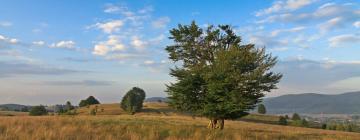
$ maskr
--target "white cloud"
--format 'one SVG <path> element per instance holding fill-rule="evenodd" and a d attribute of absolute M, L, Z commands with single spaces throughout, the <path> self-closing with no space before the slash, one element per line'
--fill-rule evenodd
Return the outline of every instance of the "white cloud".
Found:
<path fill-rule="evenodd" d="M 324 23 L 318 25 L 320 29 L 320 31 L 325 32 L 329 31 L 331 29 L 337 28 L 343 26 L 343 21 L 344 21 L 342 17 L 336 17 L 334 18 L 333 18 L 329 20 Z"/>
<path fill-rule="evenodd" d="M 286 51 L 290 48 L 286 47 L 274 47 L 276 48 L 271 48 L 270 51 L 280 52 L 285 51 Z"/>
<path fill-rule="evenodd" d="M 269 14 L 277 12 L 281 10 L 283 5 L 283 2 L 281 1 L 276 1 L 272 6 L 266 9 L 261 10 L 256 13 L 256 16 L 260 16 Z"/>
<path fill-rule="evenodd" d="M 41 46 L 45 45 L 45 42 L 43 41 L 36 41 L 32 42 L 32 44 L 37 46 Z"/>
<path fill-rule="evenodd" d="M 121 43 L 120 38 L 120 37 L 115 35 L 112 35 L 108 36 L 108 38 L 109 39 L 103 42 L 99 42 L 99 43 L 95 45 L 93 52 L 93 54 L 98 55 L 105 55 L 109 52 L 118 51 L 122 51 L 126 49 L 125 45 Z"/>
<path fill-rule="evenodd" d="M 289 11 L 271 15 L 257 21 L 255 22 L 258 23 L 262 23 L 260 24 L 267 23 L 277 22 L 296 23 L 305 23 L 318 22 L 324 20 L 328 20 L 329 18 L 340 17 L 345 21 L 348 22 L 352 22 L 360 18 L 360 11 L 358 11 L 352 6 L 342 4 L 326 3 L 328 4 L 324 4 L 315 10 L 314 11 L 306 12 L 293 12 Z"/>
<path fill-rule="evenodd" d="M 152 26 L 155 28 L 165 28 L 170 21 L 170 18 L 168 17 L 163 17 L 159 18 L 156 20 L 152 22 Z"/>
<path fill-rule="evenodd" d="M 329 46 L 332 47 L 339 47 L 352 46 L 356 44 L 354 43 L 360 43 L 360 37 L 359 35 L 351 34 L 342 34 L 344 35 L 340 35 L 332 37 L 329 40 L 328 38 L 329 44 Z"/>
<path fill-rule="evenodd" d="M 92 53 L 95 55 L 105 55 L 109 52 L 109 48 L 106 46 L 101 44 L 97 44 L 97 46 L 96 44 Z"/>
<path fill-rule="evenodd" d="M 141 40 L 138 36 L 133 36 L 132 39 L 131 44 L 135 49 L 140 50 L 140 51 L 145 49 L 145 48 L 148 44 L 148 42 L 146 41 Z"/>
<path fill-rule="evenodd" d="M 15 44 L 19 42 L 19 40 L 14 38 L 13 38 L 8 41 L 12 44 Z"/>
<path fill-rule="evenodd" d="M 151 6 L 148 6 L 144 7 L 144 8 L 139 10 L 138 13 L 143 14 L 145 14 L 153 11 L 153 7 Z"/>
<path fill-rule="evenodd" d="M 282 11 L 284 12 L 289 11 L 293 11 L 301 8 L 305 6 L 309 5 L 315 1 L 316 0 L 287 0 L 286 2 L 282 1 L 278 1 L 274 2 L 272 6 L 268 8 L 261 10 L 257 12 L 256 11 L 256 16 L 260 16 L 267 15 L 274 13 L 276 13 Z"/>
<path fill-rule="evenodd" d="M 282 47 L 288 45 L 288 41 L 286 40 L 280 40 L 270 37 L 264 36 L 260 36 L 256 35 L 258 36 L 251 36 L 250 35 L 249 42 L 258 46 L 262 47 L 266 46 L 267 47 Z"/>
<path fill-rule="evenodd" d="M 0 27 L 7 27 L 12 26 L 12 23 L 7 21 L 0 21 Z"/>
<path fill-rule="evenodd" d="M 109 34 L 114 32 L 119 31 L 119 30 L 124 24 L 125 23 L 121 20 L 113 20 L 108 22 L 102 23 L 96 23 L 95 25 L 91 26 L 90 27 L 96 26 L 95 27 L 99 29 L 100 29 L 104 32 Z"/>
<path fill-rule="evenodd" d="M 53 43 L 48 47 L 53 48 L 59 48 L 74 49 L 75 47 L 75 42 L 70 40 L 66 41 L 60 41 L 56 43 Z"/>
<path fill-rule="evenodd" d="M 105 14 L 106 13 L 115 13 L 120 11 L 121 10 L 120 7 L 110 4 L 105 6 L 107 7 L 104 9 Z"/>
<path fill-rule="evenodd" d="M 295 10 L 301 8 L 310 4 L 314 2 L 314 0 L 287 0 L 286 4 L 284 8 L 286 9 Z"/>
<path fill-rule="evenodd" d="M 151 60 L 148 60 L 144 61 L 145 66 L 146 65 L 150 65 L 155 63 L 155 62 Z"/>
<path fill-rule="evenodd" d="M 353 23 L 353 26 L 357 27 L 355 28 L 360 28 L 360 21 L 357 21 Z"/>
<path fill-rule="evenodd" d="M 298 32 L 303 30 L 307 27 L 301 26 L 297 27 L 296 27 L 288 29 L 281 29 L 275 30 L 271 32 L 271 36 L 276 36 L 280 34 L 281 33 L 289 33 Z"/>
<path fill-rule="evenodd" d="M 0 43 L 13 44 L 18 44 L 20 41 L 19 40 L 15 38 L 11 38 L 1 35 L 0 36 Z"/>
<path fill-rule="evenodd" d="M 109 55 L 105 57 L 105 59 L 110 60 L 115 60 L 120 61 L 128 59 L 143 58 L 147 57 L 143 54 L 129 53 L 117 53 L 115 54 Z"/>

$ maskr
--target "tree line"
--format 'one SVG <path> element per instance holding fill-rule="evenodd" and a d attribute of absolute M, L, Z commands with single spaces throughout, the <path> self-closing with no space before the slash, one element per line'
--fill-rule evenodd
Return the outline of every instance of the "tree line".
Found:
<path fill-rule="evenodd" d="M 144 90 L 140 88 L 136 87 L 134 87 L 126 93 L 122 99 L 120 103 L 120 107 L 127 112 L 131 114 L 138 112 L 142 109 L 144 100 L 146 95 Z M 75 115 L 77 114 L 76 109 L 76 107 L 72 105 L 70 101 L 66 101 L 65 105 L 58 105 L 57 109 L 53 111 L 59 115 Z M 29 115 L 31 116 L 35 116 L 48 115 L 49 113 L 45 106 L 41 105 L 37 106 L 34 106 L 30 108 Z M 89 97 L 83 100 L 81 100 L 78 106 L 81 107 L 88 107 L 91 105 L 96 105 L 101 103 L 93 96 L 89 96 Z M 98 106 L 95 106 L 95 108 L 91 109 L 89 113 L 91 115 L 95 115 L 98 111 Z"/>

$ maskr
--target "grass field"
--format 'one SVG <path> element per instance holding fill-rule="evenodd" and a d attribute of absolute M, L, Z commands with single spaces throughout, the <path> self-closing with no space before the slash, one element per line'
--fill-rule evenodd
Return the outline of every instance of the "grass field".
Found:
<path fill-rule="evenodd" d="M 0 116 L 26 116 L 29 114 L 27 112 L 23 112 L 9 111 L 0 111 Z"/>
<path fill-rule="evenodd" d="M 96 116 L 87 115 L 92 106 L 79 109 L 80 115 L 72 116 L 44 116 L 40 117 L 24 116 L 4 116 L 0 117 L 0 140 L 109 140 L 159 140 L 163 139 L 168 140 L 189 139 L 202 140 L 206 139 L 233 140 L 271 140 L 278 139 L 301 140 L 355 140 L 360 139 L 360 134 L 356 133 L 352 133 L 317 129 L 294 127 L 248 122 L 240 121 L 226 121 L 224 131 L 210 130 L 206 128 L 208 121 L 206 118 L 193 117 L 184 115 L 180 115 L 168 108 L 166 104 L 158 103 L 145 104 L 145 112 L 139 113 L 135 115 L 128 115 L 124 112 L 115 104 L 98 105 L 98 108 L 105 109 Z M 266 119 L 276 119 L 272 115 Z M 254 116 L 257 117 L 266 117 L 264 116 Z"/>

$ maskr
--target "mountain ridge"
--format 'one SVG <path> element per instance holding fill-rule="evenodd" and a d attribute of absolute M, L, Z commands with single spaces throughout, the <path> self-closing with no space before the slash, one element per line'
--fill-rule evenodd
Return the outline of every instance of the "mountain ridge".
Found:
<path fill-rule="evenodd" d="M 289 94 L 276 97 L 265 98 L 263 102 L 267 108 L 267 112 L 272 114 L 295 113 L 293 112 L 301 113 L 318 114 L 322 113 L 329 114 L 360 114 L 360 91 L 353 92 L 348 92 L 340 94 L 333 94 L 329 95 L 325 94 L 313 93 Z"/>

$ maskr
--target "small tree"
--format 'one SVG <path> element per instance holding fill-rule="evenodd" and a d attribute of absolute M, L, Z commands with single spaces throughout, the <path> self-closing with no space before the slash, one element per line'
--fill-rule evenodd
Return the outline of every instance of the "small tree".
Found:
<path fill-rule="evenodd" d="M 279 119 L 279 124 L 282 125 L 287 125 L 287 120 L 284 116 L 280 116 Z"/>
<path fill-rule="evenodd" d="M 304 127 L 308 127 L 309 125 L 307 120 L 306 119 L 302 119 L 301 122 L 301 126 Z"/>
<path fill-rule="evenodd" d="M 89 96 L 86 100 L 87 100 L 88 105 L 99 104 L 101 103 L 93 96 Z"/>
<path fill-rule="evenodd" d="M 327 124 L 325 123 L 321 125 L 322 130 L 323 129 L 326 129 L 327 128 Z"/>
<path fill-rule="evenodd" d="M 74 110 L 74 107 L 71 103 L 70 101 L 67 101 L 65 106 L 65 110 L 68 111 L 72 110 L 73 108 Z"/>
<path fill-rule="evenodd" d="M 90 95 L 87 99 L 83 100 L 80 101 L 79 106 L 80 107 L 82 107 L 96 104 L 100 104 L 100 103 L 95 97 L 91 96 Z"/>
<path fill-rule="evenodd" d="M 29 112 L 29 110 L 27 106 L 26 106 L 22 108 L 21 107 L 21 112 Z"/>
<path fill-rule="evenodd" d="M 266 110 L 265 105 L 261 104 L 259 104 L 258 107 L 258 113 L 261 114 L 266 114 Z"/>
<path fill-rule="evenodd" d="M 122 99 L 121 104 L 121 108 L 126 111 L 132 114 L 135 114 L 133 113 L 137 112 L 142 109 L 144 100 L 146 95 L 145 94 L 144 90 L 141 90 L 143 89 L 137 87 L 133 87 L 130 91 L 128 91 Z"/>
<path fill-rule="evenodd" d="M 48 112 L 44 106 L 40 105 L 41 106 L 35 106 L 30 109 L 29 114 L 31 116 L 36 116 L 47 115 L 48 113 Z"/>
<path fill-rule="evenodd" d="M 292 120 L 297 121 L 297 120 L 301 120 L 301 118 L 299 114 L 295 113 L 292 115 Z"/>
<path fill-rule="evenodd" d="M 87 100 L 81 100 L 79 104 L 79 107 L 84 107 L 88 105 Z"/>

